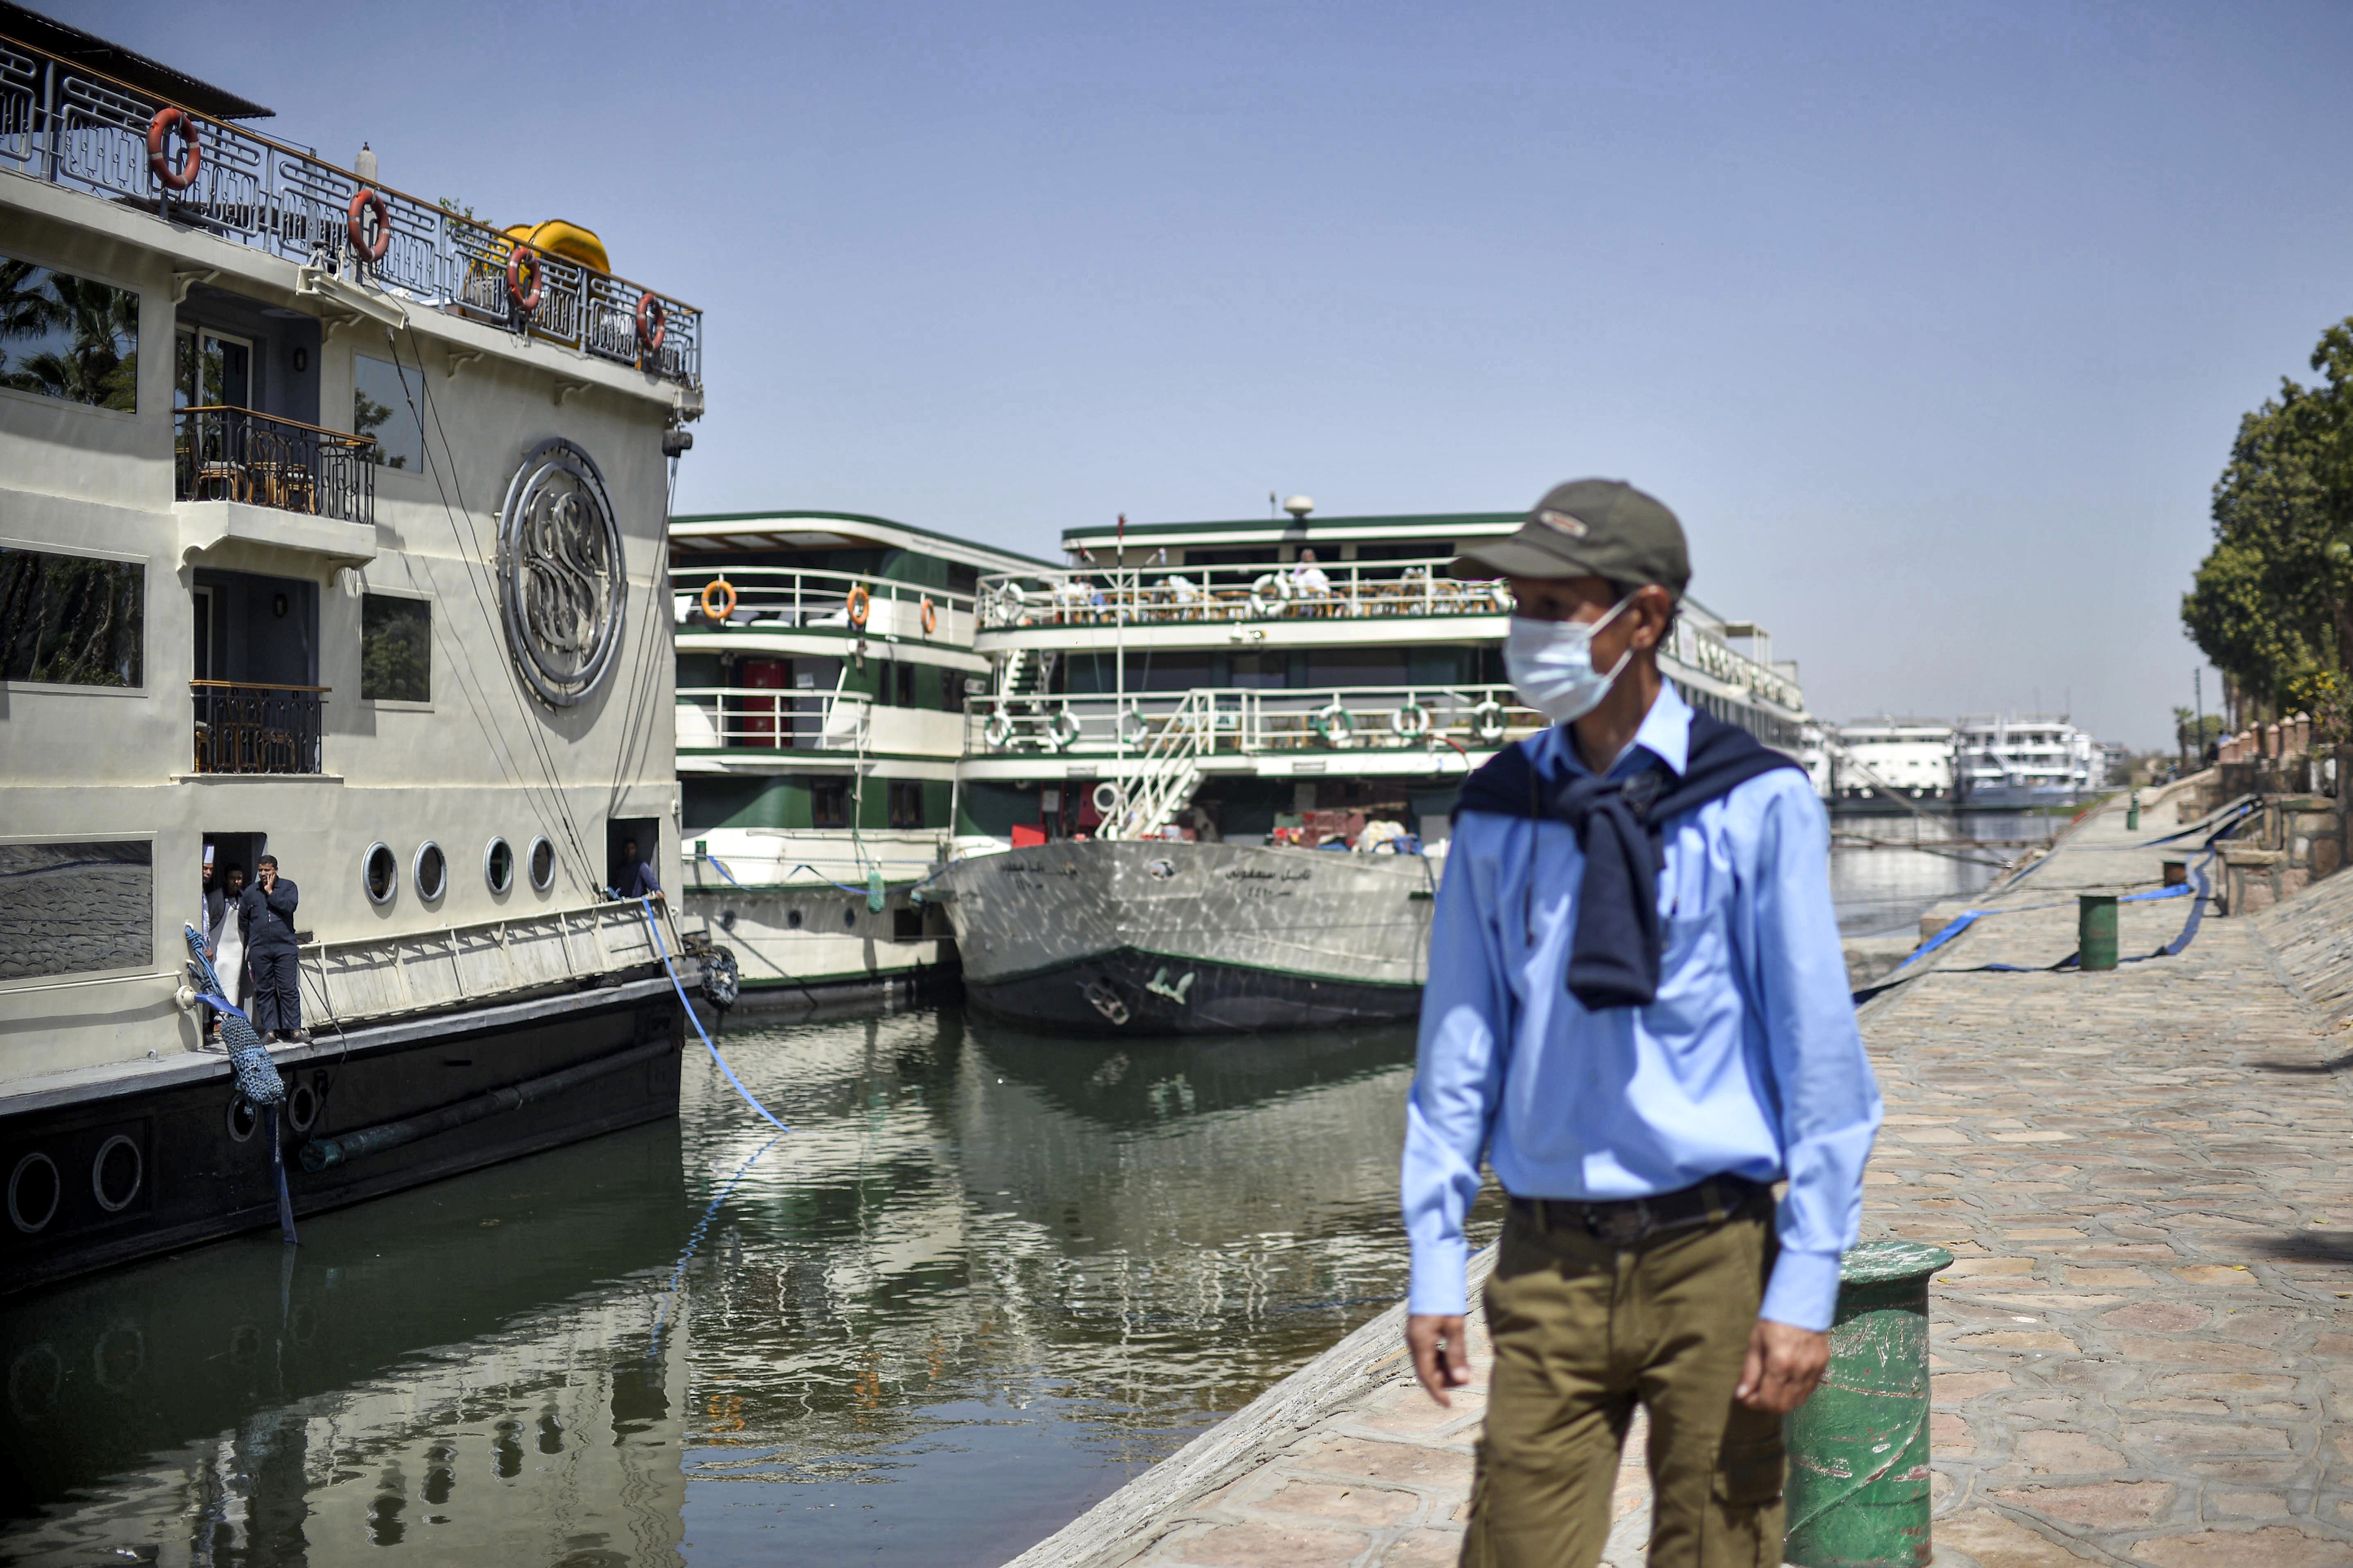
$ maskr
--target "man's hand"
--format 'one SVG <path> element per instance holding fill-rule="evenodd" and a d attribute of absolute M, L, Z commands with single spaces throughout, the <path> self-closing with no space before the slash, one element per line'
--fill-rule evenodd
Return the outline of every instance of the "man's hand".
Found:
<path fill-rule="evenodd" d="M 1762 1318 L 1753 1327 L 1735 1398 L 1751 1409 L 1784 1415 L 1801 1406 L 1821 1380 L 1829 1359 L 1829 1335 Z"/>
<path fill-rule="evenodd" d="M 1448 1388 L 1466 1385 L 1471 1380 L 1467 1361 L 1465 1319 L 1460 1315 L 1414 1314 L 1407 1320 L 1406 1337 L 1418 1381 L 1433 1400 L 1443 1407 L 1451 1407 Z"/>

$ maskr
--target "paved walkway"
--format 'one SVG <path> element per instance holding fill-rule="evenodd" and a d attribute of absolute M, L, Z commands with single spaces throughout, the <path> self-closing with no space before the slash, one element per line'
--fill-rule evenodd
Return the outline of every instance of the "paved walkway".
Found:
<path fill-rule="evenodd" d="M 1976 906 L 2001 910 L 1922 963 L 1927 972 L 1868 1004 L 1863 1024 L 1890 1111 L 1867 1179 L 1864 1234 L 1936 1241 L 1959 1257 L 1933 1296 L 1937 1559 L 1957 1568 L 2057 1568 L 2086 1562 L 2172 1568 L 2336 1568 L 2353 1563 L 2353 1057 L 2283 965 L 2265 931 L 2337 902 L 2353 925 L 2353 876 L 2324 883 L 2263 920 L 2206 920 L 2187 952 L 2097 974 L 2042 972 L 2073 949 L 2076 890 L 2156 886 L 2162 853 L 2137 845 L 2175 826 L 2170 809 L 2127 835 L 2120 808 L 2094 816 L 2011 889 Z M 1477 1386 L 1440 1412 L 1410 1383 L 1392 1312 L 1018 1561 L 1021 1568 L 1128 1563 L 1431 1565 L 1454 1561 L 1481 1404 Z M 2180 934 L 2191 900 L 2123 906 L 2123 952 L 2147 953 Z M 1623 1468 L 1611 1561 L 1638 1563 L 1648 1514 L 1645 1482 Z"/>

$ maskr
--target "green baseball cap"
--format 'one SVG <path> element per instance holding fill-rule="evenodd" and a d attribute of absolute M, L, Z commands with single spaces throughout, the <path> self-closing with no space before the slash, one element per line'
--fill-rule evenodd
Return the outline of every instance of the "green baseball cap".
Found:
<path fill-rule="evenodd" d="M 1528 512 L 1521 529 L 1510 536 L 1471 548 L 1451 563 L 1450 574 L 1461 579 L 1489 579 L 1504 576 L 1544 578 L 1597 576 L 1631 585 L 1659 584 L 1681 598 L 1691 577 L 1687 544 L 1678 519 L 1662 502 L 1623 481 L 1587 478 L 1556 486 Z"/>

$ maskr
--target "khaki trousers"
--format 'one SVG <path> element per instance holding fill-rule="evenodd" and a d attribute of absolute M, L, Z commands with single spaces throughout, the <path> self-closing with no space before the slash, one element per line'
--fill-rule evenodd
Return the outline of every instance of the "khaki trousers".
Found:
<path fill-rule="evenodd" d="M 1733 1397 L 1775 1250 L 1770 1194 L 1760 1194 L 1729 1218 L 1619 1246 L 1596 1239 L 1551 1205 L 1549 1226 L 1525 1205 L 1513 1204 L 1483 1299 L 1494 1362 L 1462 1555 L 1463 1568 L 1593 1568 L 1608 1540 L 1620 1450 L 1638 1402 L 1649 1414 L 1648 1463 L 1655 1495 L 1648 1568 L 1780 1568 L 1783 1526 L 1781 1418 L 1736 1405 Z"/>

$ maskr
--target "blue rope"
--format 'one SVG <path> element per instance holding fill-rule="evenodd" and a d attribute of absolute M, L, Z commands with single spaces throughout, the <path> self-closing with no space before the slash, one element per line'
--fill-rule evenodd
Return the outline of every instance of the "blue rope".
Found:
<path fill-rule="evenodd" d="M 782 1132 L 789 1132 L 791 1129 L 764 1106 L 743 1083 L 716 1047 L 684 992 L 652 912 L 649 896 L 641 896 L 639 900 L 663 965 L 685 1012 L 715 1063 L 742 1098 L 755 1110 Z"/>
<path fill-rule="evenodd" d="M 678 1293 L 685 1268 L 696 1251 L 720 1206 L 752 1167 L 779 1139 L 772 1137 L 751 1154 L 712 1197 L 689 1237 L 678 1259 L 652 1328 L 649 1359 L 658 1357 L 668 1308 Z"/>
<path fill-rule="evenodd" d="M 818 872 L 812 865 L 802 863 L 783 874 L 786 878 L 797 871 L 806 870 L 839 890 L 860 897 L 870 896 L 870 888 L 841 884 Z M 702 858 L 709 860 L 730 884 L 740 889 L 744 887 L 725 867 L 718 858 L 706 852 Z"/>

